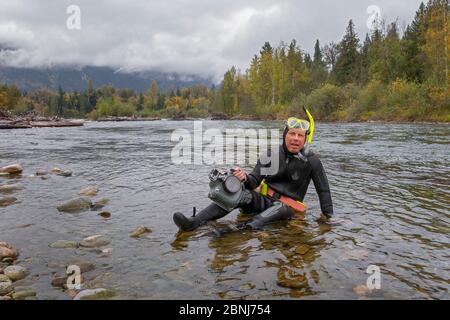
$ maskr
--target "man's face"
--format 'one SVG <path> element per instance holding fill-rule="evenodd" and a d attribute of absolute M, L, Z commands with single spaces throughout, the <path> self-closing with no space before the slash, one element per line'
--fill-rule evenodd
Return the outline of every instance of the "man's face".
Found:
<path fill-rule="evenodd" d="M 294 153 L 298 153 L 303 147 L 305 143 L 305 131 L 304 131 L 300 129 L 289 129 L 289 130 L 286 135 L 285 140 L 286 145 L 289 152 Z"/>

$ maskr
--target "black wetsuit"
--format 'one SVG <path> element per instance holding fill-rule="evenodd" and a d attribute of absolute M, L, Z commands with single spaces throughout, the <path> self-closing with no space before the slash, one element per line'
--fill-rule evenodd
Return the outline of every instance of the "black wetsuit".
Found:
<path fill-rule="evenodd" d="M 245 213 L 255 216 L 251 221 L 245 224 L 250 228 L 258 228 L 268 223 L 280 220 L 285 220 L 291 218 L 294 213 L 292 209 L 278 201 L 276 196 L 273 198 L 261 195 L 260 193 L 252 190 L 258 187 L 264 178 L 269 187 L 281 195 L 287 196 L 296 200 L 303 201 L 305 195 L 311 180 L 312 179 L 319 197 L 321 209 L 322 213 L 329 217 L 333 215 L 333 208 L 330 190 L 327 178 L 322 164 L 317 155 L 310 153 L 306 155 L 301 154 L 293 154 L 288 151 L 284 141 L 279 150 L 279 168 L 275 175 L 265 176 L 261 176 L 261 169 L 264 165 L 261 163 L 271 163 L 260 158 L 253 171 L 247 175 L 247 179 L 243 196 L 238 206 Z M 174 213 L 174 222 L 183 230 L 192 230 L 203 224 L 210 220 L 216 220 L 230 213 L 213 202 L 193 218 L 187 218 L 180 213 Z M 285 137 L 287 129 L 283 135 L 283 142 Z"/>
<path fill-rule="evenodd" d="M 247 180 L 245 184 L 246 188 L 252 190 L 259 186 L 262 180 L 265 179 L 267 185 L 279 194 L 292 198 L 299 201 L 303 201 L 311 180 L 312 179 L 319 197 L 322 214 L 329 216 L 333 215 L 333 209 L 331 195 L 328 181 L 322 164 L 318 156 L 311 152 L 306 156 L 298 156 L 287 151 L 284 146 L 280 146 L 279 151 L 279 168 L 276 174 L 268 176 L 261 176 L 261 169 L 263 166 L 259 160 L 253 171 L 247 175 Z M 255 202 L 254 206 L 259 207 Z"/>

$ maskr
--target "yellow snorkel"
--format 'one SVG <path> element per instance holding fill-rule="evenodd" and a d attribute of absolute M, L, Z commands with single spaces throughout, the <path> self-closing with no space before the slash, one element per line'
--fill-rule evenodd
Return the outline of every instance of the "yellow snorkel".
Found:
<path fill-rule="evenodd" d="M 314 132 L 315 125 L 314 124 L 314 119 L 309 111 L 303 105 L 303 109 L 307 116 L 310 124 L 308 136 L 308 140 L 307 141 L 309 145 L 312 141 Z"/>

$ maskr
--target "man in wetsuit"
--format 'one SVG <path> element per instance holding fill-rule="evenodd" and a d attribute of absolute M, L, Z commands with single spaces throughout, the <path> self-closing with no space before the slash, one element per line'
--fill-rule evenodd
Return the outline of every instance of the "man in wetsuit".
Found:
<path fill-rule="evenodd" d="M 279 167 L 275 174 L 268 176 L 262 176 L 261 171 L 262 167 L 271 165 L 269 163 L 262 165 L 267 162 L 259 160 L 252 172 L 248 174 L 240 168 L 235 168 L 233 173 L 245 186 L 242 196 L 236 207 L 242 209 L 242 211 L 253 215 L 253 219 L 241 226 L 243 228 L 256 229 L 271 222 L 290 219 L 298 209 L 297 203 L 302 202 L 312 179 L 319 197 L 322 214 L 329 219 L 333 214 L 332 200 L 328 181 L 323 166 L 317 155 L 309 151 L 307 144 L 308 138 L 312 134 L 309 121 L 289 117 L 283 133 L 283 142 L 279 149 Z M 177 211 L 172 218 L 181 231 L 191 231 L 211 220 L 217 220 L 232 211 L 224 209 L 216 203 L 212 203 L 193 217 L 187 217 Z M 263 193 L 254 190 L 263 185 L 268 192 Z"/>

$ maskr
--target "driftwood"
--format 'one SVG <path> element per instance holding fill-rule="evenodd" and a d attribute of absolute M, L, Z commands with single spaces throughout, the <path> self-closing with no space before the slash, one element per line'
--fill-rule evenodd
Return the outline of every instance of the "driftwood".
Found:
<path fill-rule="evenodd" d="M 161 120 L 161 118 L 157 117 L 147 117 L 143 118 L 139 117 L 101 117 L 103 118 L 99 118 L 95 121 L 103 122 L 112 121 L 152 121 Z"/>
<path fill-rule="evenodd" d="M 0 115 L 0 129 L 23 129 L 37 127 L 59 127 L 84 126 L 84 120 L 76 120 L 64 119 L 57 117 L 45 117 L 33 115 L 19 116 L 13 116 L 10 114 L 3 111 Z"/>

